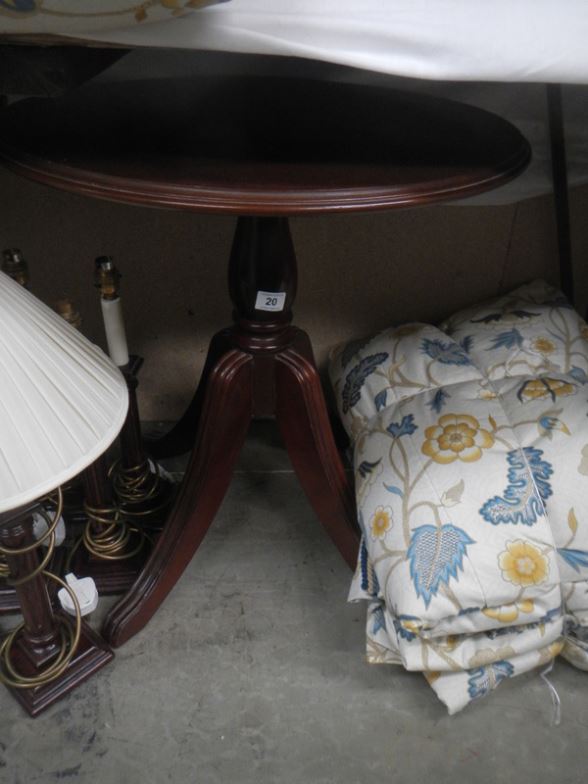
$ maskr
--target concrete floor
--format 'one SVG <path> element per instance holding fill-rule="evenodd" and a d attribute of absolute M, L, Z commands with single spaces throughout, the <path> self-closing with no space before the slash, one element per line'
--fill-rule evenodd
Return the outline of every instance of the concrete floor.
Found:
<path fill-rule="evenodd" d="M 575 784 L 585 780 L 585 743 L 588 736 L 587 676 L 558 661 L 551 679 L 562 700 L 562 724 L 551 727 L 551 699 L 538 676 L 524 676 L 501 686 L 497 692 L 451 719 L 421 676 L 390 667 L 371 667 L 364 662 L 364 608 L 346 604 L 349 572 L 322 531 L 299 488 L 272 429 L 264 423 L 253 430 L 230 491 L 210 533 L 185 574 L 149 627 L 116 652 L 115 661 L 39 718 L 31 721 L 7 693 L 0 693 L 0 783 L 5 784 L 64 781 L 86 784 L 180 782 L 184 784 L 350 784 L 475 782 L 479 784 L 548 782 Z M 8 629 L 13 619 L 2 618 L 0 626 Z"/>

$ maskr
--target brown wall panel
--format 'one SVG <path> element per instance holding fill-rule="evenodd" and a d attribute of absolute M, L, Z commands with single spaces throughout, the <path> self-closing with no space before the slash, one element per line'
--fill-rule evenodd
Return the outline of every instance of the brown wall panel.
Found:
<path fill-rule="evenodd" d="M 84 333 L 104 346 L 97 293 L 92 285 L 93 260 L 97 255 L 112 254 L 123 275 L 122 287 L 130 348 L 147 359 L 141 375 L 140 404 L 144 419 L 172 419 L 178 416 L 196 381 L 211 334 L 229 322 L 231 310 L 226 291 L 226 266 L 235 221 L 231 218 L 185 214 L 105 203 L 51 190 L 0 170 L 0 247 L 20 246 L 30 264 L 32 290 L 48 303 L 66 294 L 74 299 L 84 319 Z M 329 347 L 341 341 L 408 320 L 436 321 L 462 306 L 537 276 L 557 283 L 557 259 L 552 201 L 548 195 L 508 206 L 442 206 L 383 213 L 296 218 L 291 225 L 299 263 L 299 292 L 295 307 L 296 323 L 311 333 L 319 364 L 324 365 Z M 579 261 L 588 253 L 588 234 L 583 217 L 588 209 L 588 187 L 574 190 L 571 199 L 573 245 L 576 263 L 580 309 L 585 307 L 588 276 Z"/>

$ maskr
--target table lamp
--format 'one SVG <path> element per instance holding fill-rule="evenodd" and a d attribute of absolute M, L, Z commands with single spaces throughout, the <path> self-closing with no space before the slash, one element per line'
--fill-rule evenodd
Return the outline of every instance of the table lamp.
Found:
<path fill-rule="evenodd" d="M 2 251 L 0 269 L 19 284 L 34 292 L 29 285 L 30 279 L 28 262 L 19 248 L 7 248 Z M 4 556 L 0 555 L 0 614 L 11 614 L 20 611 L 20 606 L 14 586 L 8 583 L 9 574 L 8 565 Z M 47 568 L 54 573 L 62 574 L 66 555 L 65 548 L 61 547 L 65 533 L 63 519 L 56 530 L 55 550 Z M 62 487 L 63 499 L 64 519 L 72 520 L 80 505 L 75 478 L 72 483 Z M 76 316 L 80 317 L 72 306 L 68 311 L 66 300 L 60 300 L 59 305 L 52 308 L 72 324 Z M 42 525 L 42 518 L 37 513 L 34 526 Z M 56 592 L 58 586 L 53 584 L 49 586 L 50 595 Z M 53 504 L 47 502 L 48 511 Z"/>
<path fill-rule="evenodd" d="M 39 541 L 34 537 L 32 516 L 40 499 L 59 488 L 98 459 L 116 437 L 126 417 L 128 405 L 127 388 L 123 376 L 103 352 L 11 278 L 0 271 L 0 553 L 5 557 L 18 597 L 24 621 L 0 645 L 0 678 L 32 715 L 36 715 L 113 658 L 108 646 L 77 616 L 74 623 L 61 613 L 54 613 L 47 592 L 45 576 L 67 587 L 60 578 L 43 571 L 54 543 L 54 525 L 50 522 L 47 532 Z M 41 559 L 38 554 L 44 541 L 48 548 Z M 54 519 L 56 525 L 60 510 L 58 501 Z"/>
<path fill-rule="evenodd" d="M 144 447 L 137 399 L 138 373 L 143 363 L 143 358 L 133 354 L 129 356 L 120 292 L 120 274 L 111 257 L 103 256 L 95 259 L 95 284 L 99 291 L 109 355 L 124 375 L 129 393 L 129 409 L 126 421 L 120 433 L 121 457 L 111 466 L 111 478 L 118 505 L 123 514 L 141 528 L 161 531 L 173 498 L 173 486 L 162 474 L 161 467 L 150 460 Z"/>

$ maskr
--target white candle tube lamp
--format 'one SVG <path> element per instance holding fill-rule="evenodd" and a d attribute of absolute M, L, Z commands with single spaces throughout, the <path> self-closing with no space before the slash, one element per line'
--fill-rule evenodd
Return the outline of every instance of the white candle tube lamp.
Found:
<path fill-rule="evenodd" d="M 123 367 L 129 364 L 129 356 L 122 307 L 122 303 L 119 293 L 119 285 L 120 275 L 111 258 L 106 256 L 96 259 L 96 284 L 101 294 L 101 306 L 109 354 L 114 363 L 119 367 Z"/>

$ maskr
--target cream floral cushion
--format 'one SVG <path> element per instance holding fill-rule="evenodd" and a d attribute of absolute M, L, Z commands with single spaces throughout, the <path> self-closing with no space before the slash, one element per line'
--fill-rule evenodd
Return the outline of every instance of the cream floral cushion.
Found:
<path fill-rule="evenodd" d="M 492 380 L 508 377 L 517 377 L 532 372 L 538 375 L 547 375 L 560 372 L 568 373 L 578 382 L 588 382 L 588 327 L 559 291 L 541 280 L 519 288 L 504 297 L 459 312 L 441 324 L 440 328 L 458 342 L 468 341 L 470 359 Z M 533 395 L 532 386 L 525 394 L 529 397 Z"/>
<path fill-rule="evenodd" d="M 335 351 L 331 364 L 331 374 L 343 420 L 353 440 L 358 512 L 363 535 L 358 568 L 351 588 L 350 599 L 368 599 L 367 646 L 369 661 L 401 663 L 410 670 L 421 670 L 452 713 L 489 691 L 505 679 L 548 662 L 564 648 L 568 659 L 587 667 L 583 626 L 588 623 L 588 512 L 584 513 L 584 499 L 588 497 L 588 350 L 587 327 L 554 289 L 539 281 L 491 303 L 458 314 L 439 328 L 415 323 L 384 332 L 372 340 Z"/>

